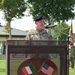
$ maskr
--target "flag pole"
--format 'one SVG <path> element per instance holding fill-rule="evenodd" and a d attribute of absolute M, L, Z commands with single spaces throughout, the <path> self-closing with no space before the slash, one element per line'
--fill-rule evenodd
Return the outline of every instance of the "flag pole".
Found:
<path fill-rule="evenodd" d="M 41 69 L 45 62 L 46 61 L 44 61 L 41 66 L 39 70 L 38 71 L 39 73 Z"/>

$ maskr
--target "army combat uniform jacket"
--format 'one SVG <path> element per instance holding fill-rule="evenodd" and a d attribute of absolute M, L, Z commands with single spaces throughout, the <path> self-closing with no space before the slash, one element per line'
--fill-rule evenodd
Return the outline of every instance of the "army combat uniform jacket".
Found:
<path fill-rule="evenodd" d="M 35 29 L 36 30 L 33 29 L 29 31 L 25 39 L 28 40 L 51 40 L 51 35 L 49 35 L 49 33 L 44 29 L 40 31 L 39 31 Z"/>

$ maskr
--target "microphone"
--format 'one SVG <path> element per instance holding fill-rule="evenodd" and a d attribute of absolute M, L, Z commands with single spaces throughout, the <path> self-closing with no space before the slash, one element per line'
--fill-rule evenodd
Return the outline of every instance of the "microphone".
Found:
<path fill-rule="evenodd" d="M 45 27 L 46 29 L 51 28 L 53 28 L 58 25 L 46 25 Z"/>

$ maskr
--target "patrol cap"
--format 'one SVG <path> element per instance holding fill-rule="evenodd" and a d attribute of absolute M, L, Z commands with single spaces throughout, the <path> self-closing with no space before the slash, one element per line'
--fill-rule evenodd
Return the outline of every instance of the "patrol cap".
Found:
<path fill-rule="evenodd" d="M 34 21 L 39 21 L 43 19 L 43 16 L 35 16 L 34 19 Z"/>

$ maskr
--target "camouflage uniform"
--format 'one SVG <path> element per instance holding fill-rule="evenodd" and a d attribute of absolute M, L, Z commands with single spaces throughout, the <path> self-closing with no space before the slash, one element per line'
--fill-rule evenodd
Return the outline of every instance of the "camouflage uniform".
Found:
<path fill-rule="evenodd" d="M 32 30 L 29 31 L 25 39 L 28 40 L 50 40 L 51 39 L 51 35 L 49 35 L 47 31 L 44 29 L 40 31 L 32 29 Z"/>
<path fill-rule="evenodd" d="M 35 29 L 36 30 L 33 29 L 29 31 L 25 39 L 28 40 L 51 40 L 52 39 L 51 35 L 49 35 L 47 31 L 44 29 L 40 31 L 39 31 Z M 48 55 L 42 54 L 36 54 L 38 55 L 34 54 L 30 54 L 32 55 L 29 55 L 29 57 L 41 57 L 50 58 L 50 57 L 49 53 Z"/>

